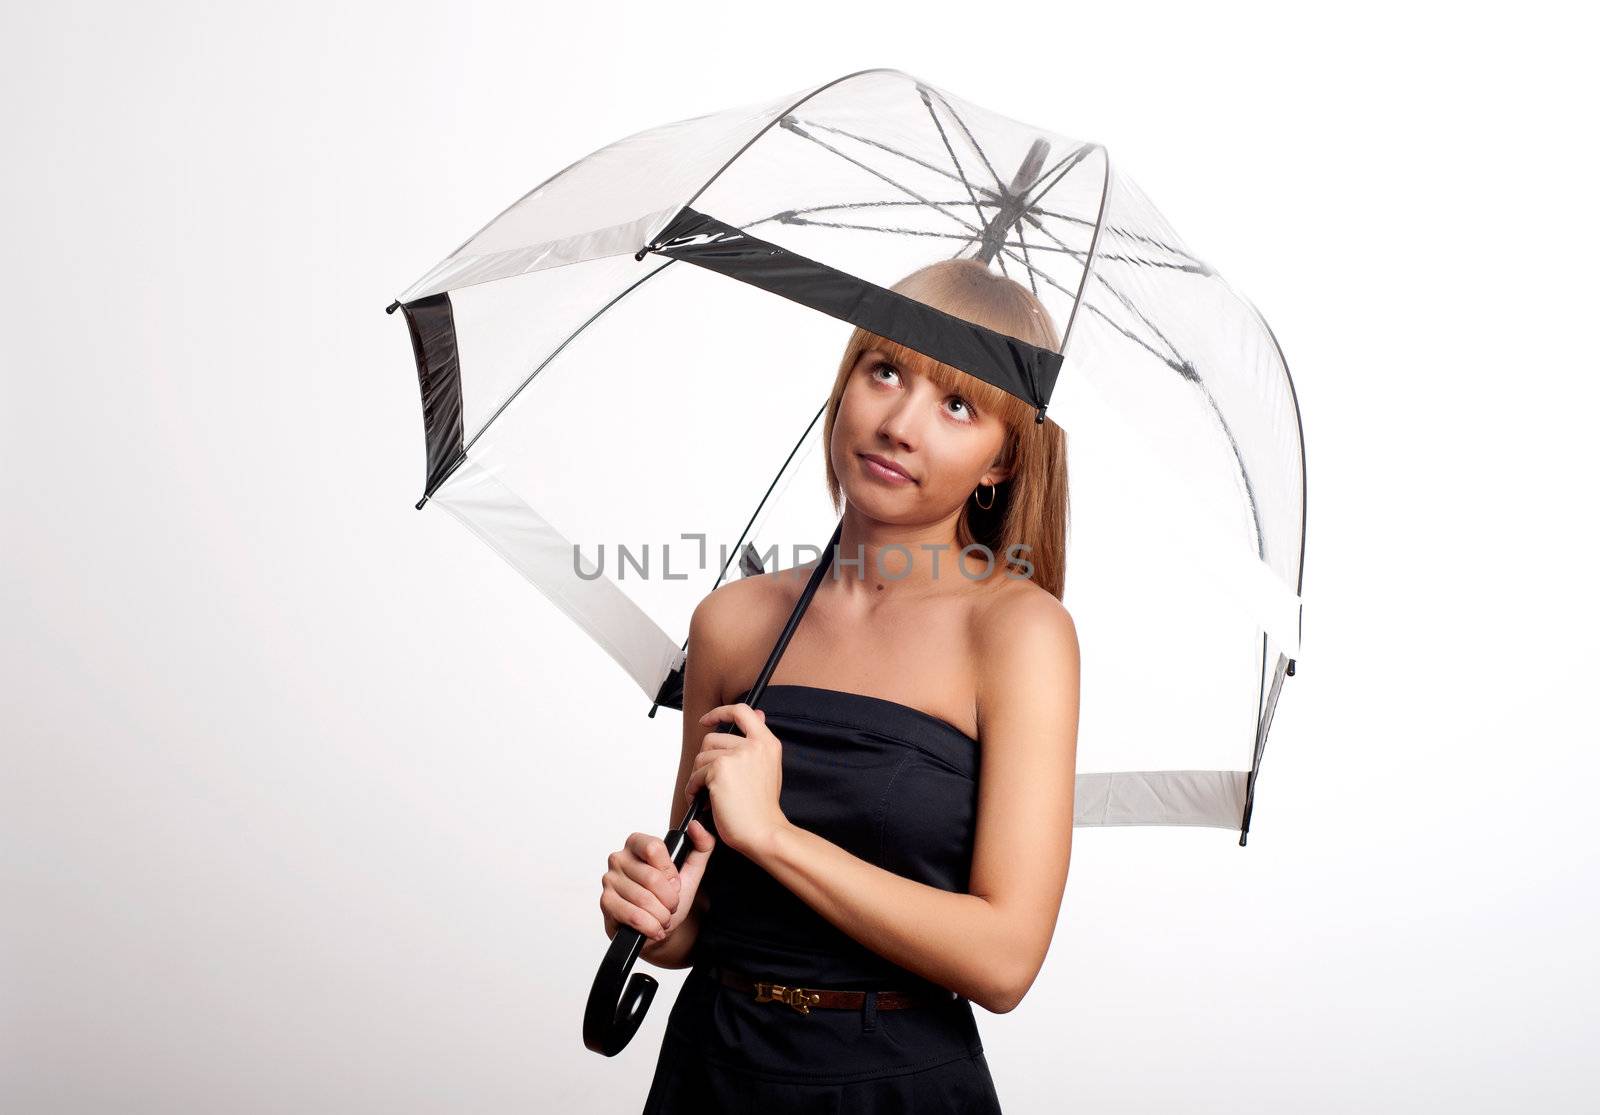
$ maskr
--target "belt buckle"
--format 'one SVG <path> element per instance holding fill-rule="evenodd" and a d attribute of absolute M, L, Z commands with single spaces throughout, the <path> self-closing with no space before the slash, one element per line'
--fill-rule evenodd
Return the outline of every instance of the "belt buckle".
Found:
<path fill-rule="evenodd" d="M 820 1003 L 820 995 L 801 987 L 790 987 L 766 981 L 756 981 L 755 1002 L 784 1002 L 802 1014 L 809 1014 L 812 1006 Z"/>

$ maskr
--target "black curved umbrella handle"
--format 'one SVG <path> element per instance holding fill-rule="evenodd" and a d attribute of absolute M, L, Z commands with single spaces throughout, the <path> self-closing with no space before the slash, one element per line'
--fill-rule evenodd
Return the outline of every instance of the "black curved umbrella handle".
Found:
<path fill-rule="evenodd" d="M 627 1046 L 640 1026 L 658 988 L 658 981 L 644 972 L 629 974 L 641 953 L 646 939 L 642 932 L 630 926 L 619 926 L 592 985 L 584 1014 L 583 1035 L 586 1048 L 606 1056 L 614 1056 Z M 692 845 L 687 838 L 688 825 L 709 805 L 709 791 L 701 788 L 679 826 L 662 838 L 675 867 L 680 869 Z M 717 730 L 730 731 L 734 725 L 724 724 Z"/>
<path fill-rule="evenodd" d="M 606 1056 L 614 1056 L 627 1046 L 640 1026 L 658 988 L 658 982 L 648 974 L 631 972 L 643 949 L 645 936 L 632 926 L 619 926 L 592 984 L 584 1013 L 583 1036 L 586 1048 Z M 759 707 L 767 682 L 823 577 L 832 564 L 842 529 L 842 517 L 748 696 L 747 704 L 754 709 Z M 692 845 L 686 835 L 689 824 L 710 808 L 709 790 L 702 786 L 679 825 L 662 838 L 675 867 L 681 867 Z M 716 731 L 737 732 L 734 723 L 723 723 Z M 714 822 L 705 826 L 714 833 Z"/>

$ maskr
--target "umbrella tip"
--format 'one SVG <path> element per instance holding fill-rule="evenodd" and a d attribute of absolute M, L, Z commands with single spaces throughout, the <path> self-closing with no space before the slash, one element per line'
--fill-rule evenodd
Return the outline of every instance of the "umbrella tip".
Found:
<path fill-rule="evenodd" d="M 1037 408 L 1036 417 L 1036 424 L 1042 423 L 1045 417 L 1046 405 L 1042 405 Z"/>
<path fill-rule="evenodd" d="M 1289 659 L 1285 672 L 1285 676 L 1295 676 L 1296 663 L 1294 659 Z"/>
<path fill-rule="evenodd" d="M 386 307 L 385 312 L 387 314 L 391 314 L 400 307 L 400 302 L 397 299 Z"/>

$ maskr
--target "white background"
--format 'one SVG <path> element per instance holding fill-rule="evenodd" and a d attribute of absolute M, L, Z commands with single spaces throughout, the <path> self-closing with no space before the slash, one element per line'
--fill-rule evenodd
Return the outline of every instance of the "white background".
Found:
<path fill-rule="evenodd" d="M 605 944 L 597 903 L 605 857 L 630 831 L 662 829 L 677 755 L 677 714 L 648 719 L 621 671 L 550 604 L 438 509 L 414 512 L 423 466 L 418 390 L 405 326 L 383 306 L 505 205 L 577 157 L 636 129 L 778 95 L 870 66 L 896 66 L 993 110 L 1106 145 L 1194 248 L 1256 302 L 1286 348 L 1304 415 L 1309 480 L 1304 649 L 1273 726 L 1248 848 L 1216 829 L 1079 829 L 1062 916 L 1045 969 L 1017 1011 L 978 1020 L 1007 1112 L 1573 1112 L 1595 1109 L 1597 872 L 1592 809 L 1600 756 L 1593 718 L 1596 239 L 1591 39 L 1546 6 L 973 4 L 450 5 L 10 5 L 5 16 L 4 362 L 0 666 L 0 1108 L 8 1112 L 636 1112 L 681 973 L 671 973 L 633 1045 L 613 1060 L 582 1049 L 580 1008 Z"/>

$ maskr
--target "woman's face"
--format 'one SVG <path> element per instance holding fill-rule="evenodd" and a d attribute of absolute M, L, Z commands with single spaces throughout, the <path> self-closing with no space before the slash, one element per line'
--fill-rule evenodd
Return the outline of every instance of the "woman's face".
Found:
<path fill-rule="evenodd" d="M 998 483 L 1007 474 L 994 463 L 1004 447 L 1006 429 L 998 415 L 978 413 L 964 396 L 946 392 L 910 365 L 892 362 L 887 352 L 869 347 L 859 356 L 848 377 L 835 420 L 831 448 L 833 468 L 850 503 L 874 519 L 901 524 L 932 522 L 953 515 L 981 483 Z M 877 457 L 900 467 L 908 479 L 880 469 L 868 457 Z"/>

